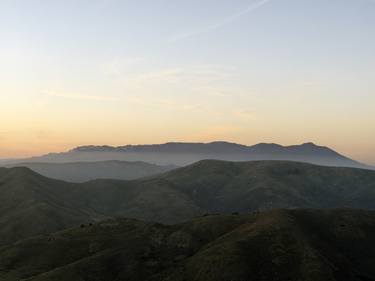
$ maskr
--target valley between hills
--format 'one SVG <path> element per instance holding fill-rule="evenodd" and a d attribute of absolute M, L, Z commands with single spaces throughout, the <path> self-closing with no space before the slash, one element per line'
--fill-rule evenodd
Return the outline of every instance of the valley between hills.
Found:
<path fill-rule="evenodd" d="M 199 160 L 179 168 L 172 163 L 165 165 L 117 160 L 72 162 L 30 162 L 8 163 L 0 169 L 0 281 L 34 281 L 54 280 L 58 281 L 157 280 L 206 281 L 281 280 L 307 280 L 368 281 L 375 280 L 374 264 L 375 260 L 375 171 L 356 167 L 341 167 L 282 160 L 242 161 Z"/>

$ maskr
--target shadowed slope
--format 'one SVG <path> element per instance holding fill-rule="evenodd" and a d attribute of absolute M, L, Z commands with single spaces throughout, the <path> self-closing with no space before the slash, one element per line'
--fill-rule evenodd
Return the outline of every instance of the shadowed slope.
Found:
<path fill-rule="evenodd" d="M 74 184 L 49 179 L 41 176 L 25 168 L 0 169 L 0 243 L 2 244 L 39 233 L 45 233 L 76 225 L 82 222 L 94 221 L 104 217 L 127 217 L 171 224 L 186 221 L 193 217 L 207 213 L 218 213 L 229 214 L 233 212 L 247 213 L 248 212 L 278 208 L 358 208 L 375 210 L 375 172 L 366 170 L 343 168 L 332 168 L 292 162 L 265 161 L 261 162 L 237 162 L 211 161 L 207 160 L 154 177 L 140 180 L 129 181 L 109 180 L 98 180 L 80 184 Z"/>
<path fill-rule="evenodd" d="M 27 167 L 36 172 L 42 175 L 50 178 L 72 182 L 84 182 L 97 179 L 107 179 L 130 180 L 156 175 L 177 168 L 176 166 L 159 166 L 143 162 L 106 161 L 100 162 L 84 162 L 62 163 L 19 163 L 11 165 L 7 165 L 7 167 Z"/>
<path fill-rule="evenodd" d="M 215 216 L 202 217 L 180 225 L 168 226 L 123 219 L 107 221 L 94 225 L 25 240 L 0 250 L 0 280 L 14 281 L 26 278 L 31 281 L 98 280 L 137 280 L 216 281 L 269 280 L 352 281 L 375 280 L 375 271 L 373 265 L 375 261 L 375 214 L 371 212 L 351 210 L 313 211 L 305 210 L 276 210 L 269 212 L 249 215 Z"/>
<path fill-rule="evenodd" d="M 55 231 L 89 220 L 93 220 L 98 217 L 90 210 L 81 209 L 75 199 L 75 189 L 73 184 L 53 180 L 43 177 L 36 173 L 26 168 L 14 168 L 12 169 L 0 168 L 0 245 L 9 242 L 37 234 Z"/>
<path fill-rule="evenodd" d="M 346 207 L 370 209 L 375 209 L 375 172 L 365 170 L 345 168 L 330 168 L 301 163 L 272 161 L 250 162 L 230 162 L 207 160 L 149 179 L 127 182 L 111 181 L 95 181 L 86 184 L 82 187 L 87 195 L 87 207 L 95 209 L 99 206 L 103 207 L 96 210 L 102 213 L 161 222 L 173 223 L 188 219 L 193 215 L 205 213 L 221 213 L 244 212 L 277 208 L 329 208 Z"/>

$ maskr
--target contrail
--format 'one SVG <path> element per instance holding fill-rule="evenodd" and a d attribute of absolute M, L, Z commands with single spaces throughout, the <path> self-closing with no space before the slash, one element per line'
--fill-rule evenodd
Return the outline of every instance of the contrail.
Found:
<path fill-rule="evenodd" d="M 254 3 L 245 9 L 240 12 L 230 16 L 226 18 L 220 22 L 195 31 L 189 32 L 172 37 L 169 41 L 174 42 L 185 39 L 216 30 L 234 22 L 240 18 L 256 10 L 271 1 L 272 0 L 262 0 L 255 3 Z"/>

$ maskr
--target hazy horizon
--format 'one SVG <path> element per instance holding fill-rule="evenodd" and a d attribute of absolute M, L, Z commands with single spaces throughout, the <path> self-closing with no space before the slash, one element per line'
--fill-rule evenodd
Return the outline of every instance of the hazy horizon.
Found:
<path fill-rule="evenodd" d="M 153 0 L 128 1 L 104 0 L 29 1 L 3 0 L 0 6 L 0 158 L 26 157 L 69 150 L 77 146 L 92 144 L 114 145 L 163 143 L 172 141 L 189 142 L 208 142 L 221 140 L 250 145 L 262 142 L 289 145 L 311 142 L 329 147 L 356 160 L 375 165 L 375 1 L 371 0 L 298 0 L 241 0 L 235 1 L 221 0 L 191 1 Z"/>
<path fill-rule="evenodd" d="M 305 144 L 311 144 L 324 147 L 327 147 L 346 157 L 350 158 L 363 164 L 371 165 L 375 164 L 374 163 L 362 161 L 358 159 L 353 158 L 349 155 L 346 155 L 343 153 L 325 145 L 311 142 L 306 142 L 294 144 L 267 143 L 264 142 L 251 144 L 247 144 L 232 142 L 224 140 L 215 140 L 207 142 L 191 141 L 193 142 L 185 141 L 170 141 L 162 143 L 141 143 L 121 144 L 117 145 L 99 144 L 92 143 L 90 144 L 84 144 L 69 148 L 63 151 L 50 151 L 45 153 L 25 155 L 16 157 L 10 157 L 0 158 L 0 160 L 18 160 L 26 159 L 36 157 L 36 158 L 46 156 L 50 154 L 63 154 L 74 150 L 81 147 L 93 146 L 96 147 L 106 146 L 113 147 L 118 147 L 130 145 L 136 146 L 149 145 L 162 145 L 170 143 L 200 144 L 208 144 L 217 142 L 237 144 L 238 145 L 244 145 L 249 147 L 254 146 L 260 144 L 276 144 L 286 148 L 292 146 L 301 146 Z M 151 160 L 139 159 L 140 155 L 138 155 L 134 160 L 134 154 L 129 159 L 125 158 L 121 160 L 131 161 L 140 161 L 144 162 L 155 163 L 156 159 Z M 88 160 L 96 162 L 99 161 L 107 161 L 110 159 L 114 160 L 116 158 L 108 158 L 108 156 L 103 158 L 98 155 L 95 160 L 95 152 L 92 156 L 94 160 Z M 78 160 L 70 159 L 71 162 L 81 161 L 85 162 L 86 160 Z M 173 164 L 168 162 L 160 165 L 171 165 Z M 308 163 L 311 161 L 306 159 L 302 161 Z M 63 162 L 69 162 L 69 160 L 63 160 Z M 55 160 L 50 160 L 52 164 Z M 61 160 L 55 159 L 56 162 Z M 183 166 L 183 163 L 178 165 Z M 234 159 L 229 161 L 235 161 Z M 301 161 L 299 160 L 293 160 L 296 161 Z M 325 163 L 321 165 L 326 165 Z"/>
<path fill-rule="evenodd" d="M 375 20 L 375 0 L 0 0 L 0 280 L 12 281 L 29 280 L 82 280 L 269 281 L 320 281 L 375 280 Z"/>

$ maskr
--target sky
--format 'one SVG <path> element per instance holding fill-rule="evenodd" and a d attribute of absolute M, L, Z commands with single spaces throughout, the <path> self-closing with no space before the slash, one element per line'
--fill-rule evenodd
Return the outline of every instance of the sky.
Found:
<path fill-rule="evenodd" d="M 360 161 L 375 164 L 375 0 L 0 0 L 0 158 L 21 157 L 68 150 L 78 145 L 95 144 L 114 145 L 160 143 L 171 141 L 209 142 L 215 140 L 226 140 L 250 145 L 261 142 L 273 142 L 285 145 L 312 142 L 328 146 Z"/>

